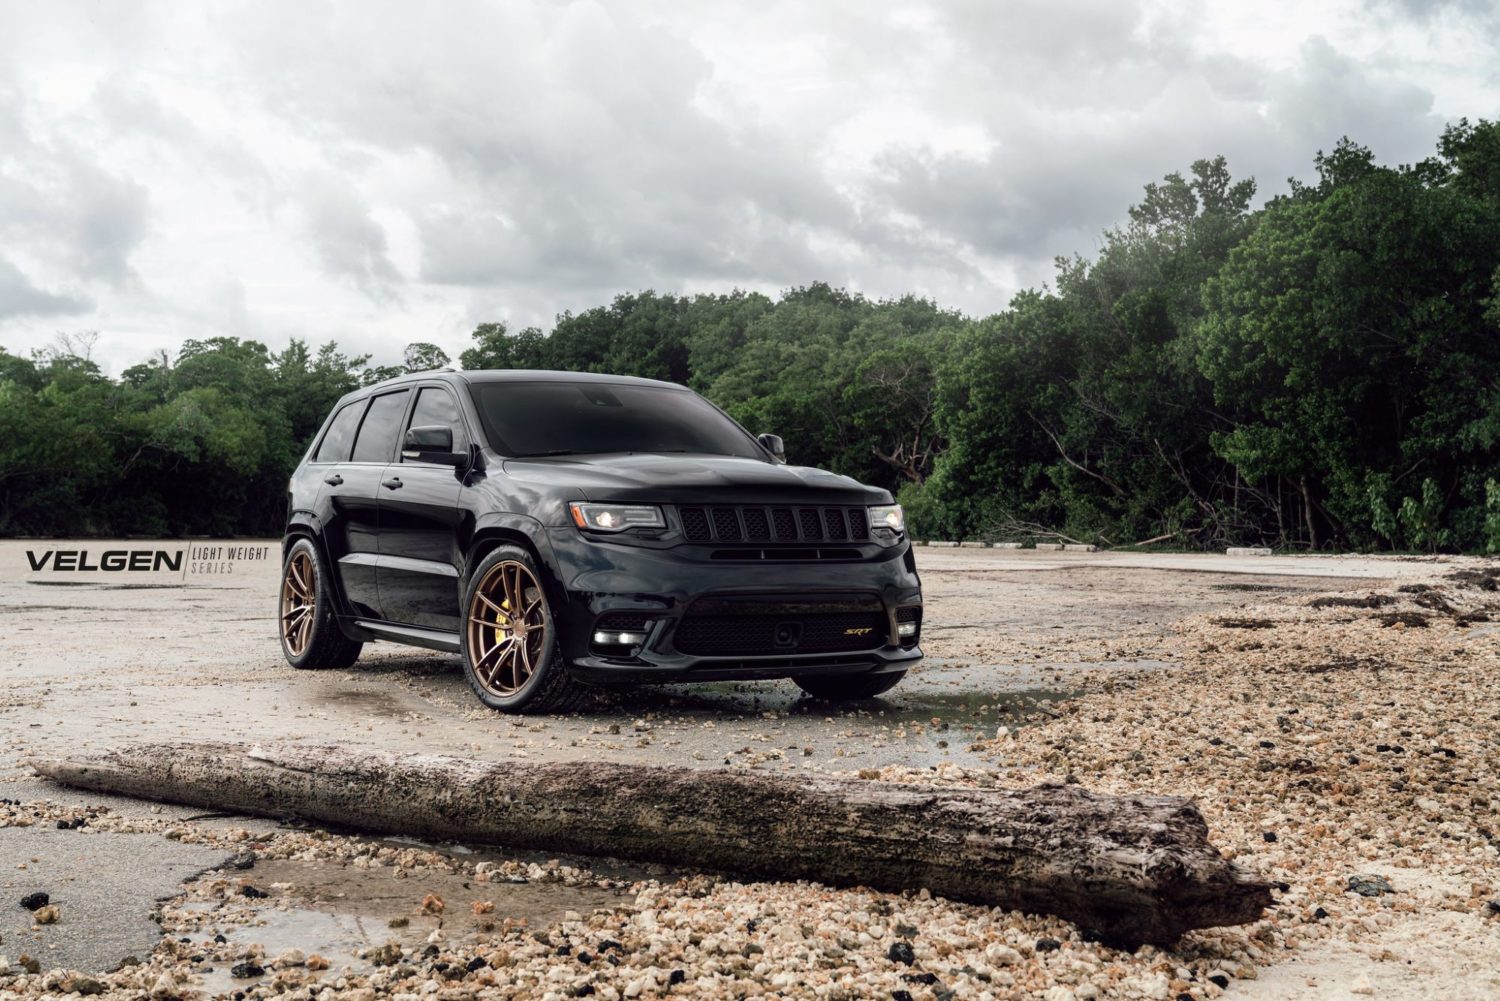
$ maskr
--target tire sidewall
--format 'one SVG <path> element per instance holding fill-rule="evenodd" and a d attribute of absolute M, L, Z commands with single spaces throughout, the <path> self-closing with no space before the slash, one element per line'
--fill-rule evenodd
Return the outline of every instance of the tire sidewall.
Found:
<path fill-rule="evenodd" d="M 544 686 L 553 671 L 564 670 L 552 607 L 541 570 L 536 561 L 525 549 L 504 544 L 488 553 L 474 569 L 464 587 L 460 649 L 465 679 L 480 702 L 490 709 L 515 712 L 522 709 L 532 700 L 538 690 Z M 523 686 L 513 695 L 501 697 L 487 691 L 479 681 L 473 666 L 473 657 L 469 645 L 469 619 L 476 590 L 496 565 L 507 560 L 523 564 L 533 576 L 541 592 L 543 616 L 548 638 L 541 654 L 541 660 Z"/>

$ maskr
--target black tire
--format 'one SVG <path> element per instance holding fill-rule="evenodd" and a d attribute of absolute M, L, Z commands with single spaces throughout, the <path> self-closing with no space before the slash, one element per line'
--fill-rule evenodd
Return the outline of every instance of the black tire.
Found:
<path fill-rule="evenodd" d="M 830 701 L 852 701 L 873 698 L 893 689 L 906 675 L 905 671 L 877 674 L 814 676 L 792 679 L 810 697 Z"/>
<path fill-rule="evenodd" d="M 523 548 L 508 545 L 495 548 L 474 568 L 464 588 L 461 650 L 465 678 L 478 700 L 488 708 L 509 713 L 559 713 L 578 709 L 589 701 L 594 691 L 573 677 L 562 654 L 557 629 L 536 562 Z M 516 685 L 503 684 L 494 677 L 498 666 L 491 660 L 478 667 L 476 663 L 488 652 L 475 646 L 489 642 L 491 651 L 502 645 L 501 635 L 510 635 L 510 630 L 499 631 L 495 622 L 476 623 L 476 615 L 487 620 L 498 613 L 494 605 L 483 602 L 479 595 L 492 596 L 497 573 L 521 576 L 516 569 L 519 564 L 531 578 L 519 589 L 523 595 L 521 616 L 529 618 L 528 633 L 521 634 L 519 650 L 527 651 L 528 675 Z M 527 635 L 542 632 L 534 646 L 528 646 Z"/>
<path fill-rule="evenodd" d="M 317 546 L 307 538 L 300 538 L 287 548 L 284 558 L 278 612 L 278 632 L 283 652 L 289 664 L 298 669 L 338 669 L 350 667 L 360 655 L 364 643 L 347 638 L 341 631 L 335 617 L 335 603 L 331 577 Z M 311 608 L 300 613 L 289 611 L 289 600 L 295 600 L 305 591 L 312 595 Z M 288 575 L 296 570 L 295 584 L 290 584 Z"/>

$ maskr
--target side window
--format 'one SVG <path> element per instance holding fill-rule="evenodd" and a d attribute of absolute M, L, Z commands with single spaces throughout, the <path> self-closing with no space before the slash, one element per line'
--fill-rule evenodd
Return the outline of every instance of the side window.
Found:
<path fill-rule="evenodd" d="M 312 462 L 343 462 L 348 460 L 355 435 L 366 401 L 361 400 L 345 406 L 338 411 L 319 445 Z"/>
<path fill-rule="evenodd" d="M 351 458 L 355 462 L 390 462 L 394 456 L 398 431 L 409 395 L 408 389 L 375 397 L 371 403 L 358 432 Z"/>
<path fill-rule="evenodd" d="M 452 395 L 445 390 L 437 387 L 423 387 L 419 392 L 408 427 L 417 427 L 439 425 L 449 427 L 452 431 L 454 452 L 464 452 L 468 446 L 467 437 L 461 416 Z"/>

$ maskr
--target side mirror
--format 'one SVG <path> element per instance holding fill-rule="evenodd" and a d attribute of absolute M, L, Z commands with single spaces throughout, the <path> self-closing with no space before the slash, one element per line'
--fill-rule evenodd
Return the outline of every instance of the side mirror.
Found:
<path fill-rule="evenodd" d="M 773 455 L 778 462 L 785 464 L 786 459 L 783 439 L 777 435 L 764 433 L 757 436 L 758 443 Z"/>
<path fill-rule="evenodd" d="M 453 452 L 452 428 L 442 425 L 411 427 L 405 436 L 402 452 L 403 459 L 459 467 L 465 466 L 470 458 L 466 453 Z"/>

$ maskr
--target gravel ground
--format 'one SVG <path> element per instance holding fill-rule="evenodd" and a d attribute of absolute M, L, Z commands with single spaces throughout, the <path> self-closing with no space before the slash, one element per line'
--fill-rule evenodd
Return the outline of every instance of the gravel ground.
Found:
<path fill-rule="evenodd" d="M 1065 678 L 1067 693 L 962 732 L 963 754 L 944 760 L 902 755 L 918 725 L 929 740 L 945 721 L 889 728 L 889 754 L 846 764 L 830 751 L 810 763 L 779 755 L 732 760 L 732 767 L 846 769 L 868 779 L 1021 786 L 1071 780 L 1108 793 L 1146 790 L 1195 796 L 1224 854 L 1285 885 L 1267 918 L 1249 927 L 1193 932 L 1172 951 L 1107 949 L 1064 921 L 939 900 L 799 884 L 744 883 L 661 870 L 631 871 L 573 859 L 516 858 L 181 815 L 127 802 L 87 811 L 45 786 L 0 809 L 0 828 L 85 820 L 71 838 L 154 832 L 178 844 L 235 852 L 243 865 L 206 874 L 161 910 L 164 944 L 118 972 L 71 973 L 24 960 L 15 939 L 1 943 L 0 997 L 76 993 L 165 998 L 207 993 L 261 997 L 616 998 L 620 997 L 1023 998 L 1492 998 L 1500 996 L 1500 622 L 1500 572 L 1479 561 L 1321 561 L 1327 578 L 1196 573 L 1096 560 L 1029 570 L 980 554 L 927 558 L 932 652 L 943 664 L 1019 669 L 1040 661 Z M 58 739 L 28 732 L 26 690 L 1 716 L 13 753 Z M 854 744 L 884 724 L 838 714 L 825 723 L 825 745 Z M 508 754 L 507 722 L 475 722 L 480 754 Z M 432 669 L 407 679 L 433 716 L 445 708 Z M 88 935 L 65 908 L 34 934 Z M 772 718 L 735 719 L 735 737 L 787 721 L 776 709 Z M 641 749 L 621 740 L 620 755 L 669 753 L 664 741 Z M 608 729 L 605 709 L 579 726 Z"/>

